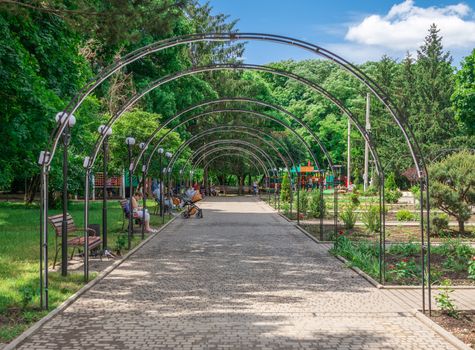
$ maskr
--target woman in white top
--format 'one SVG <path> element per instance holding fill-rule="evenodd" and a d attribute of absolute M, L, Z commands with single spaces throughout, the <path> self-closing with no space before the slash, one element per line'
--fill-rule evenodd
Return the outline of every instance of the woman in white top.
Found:
<path fill-rule="evenodd" d="M 150 226 L 150 215 L 148 211 L 149 210 L 145 210 L 145 217 L 142 216 L 144 216 L 144 212 L 143 208 L 139 206 L 138 202 L 142 199 L 142 194 L 140 191 L 136 191 L 133 196 L 132 199 L 132 209 L 133 213 L 136 213 L 138 218 L 142 219 L 143 223 L 145 226 L 144 228 L 146 232 L 150 233 L 151 232 L 155 232 L 155 230 L 151 229 Z"/>

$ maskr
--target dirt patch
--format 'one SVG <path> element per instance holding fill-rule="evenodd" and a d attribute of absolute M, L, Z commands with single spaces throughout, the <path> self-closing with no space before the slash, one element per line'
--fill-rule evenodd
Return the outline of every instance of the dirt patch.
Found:
<path fill-rule="evenodd" d="M 431 319 L 444 328 L 453 334 L 462 341 L 466 344 L 470 346 L 475 349 L 475 309 L 470 311 L 460 311 L 459 318 L 454 318 L 440 312 L 433 312 Z"/>

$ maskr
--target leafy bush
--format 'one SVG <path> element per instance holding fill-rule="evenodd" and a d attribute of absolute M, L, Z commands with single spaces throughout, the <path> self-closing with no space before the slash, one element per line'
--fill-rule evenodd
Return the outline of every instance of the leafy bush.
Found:
<path fill-rule="evenodd" d="M 468 264 L 468 278 L 475 280 L 475 256 L 473 256 L 470 260 Z"/>
<path fill-rule="evenodd" d="M 121 234 L 117 236 L 115 244 L 115 251 L 120 254 L 122 250 L 124 250 L 127 245 L 127 237 L 125 234 Z"/>
<path fill-rule="evenodd" d="M 446 231 L 449 227 L 448 215 L 446 214 L 439 214 L 435 216 L 433 216 L 431 221 L 433 232 L 439 235 Z"/>
<path fill-rule="evenodd" d="M 369 234 L 370 233 L 374 233 L 379 231 L 381 227 L 380 211 L 378 206 L 374 205 L 370 205 L 364 213 L 363 211 L 362 217 L 362 221 L 366 228 Z"/>
<path fill-rule="evenodd" d="M 451 282 L 448 278 L 442 281 L 442 286 L 439 294 L 435 298 L 437 304 L 441 310 L 449 316 L 455 318 L 459 318 L 459 313 L 450 295 L 454 290 L 451 286 Z"/>
<path fill-rule="evenodd" d="M 351 229 L 354 227 L 357 220 L 357 214 L 354 210 L 354 206 L 346 206 L 342 211 L 340 214 L 340 218 L 344 223 L 345 228 L 347 229 Z"/>
<path fill-rule="evenodd" d="M 33 287 L 29 285 L 25 285 L 25 286 L 20 287 L 18 291 L 20 295 L 22 307 L 25 308 L 31 303 L 35 294 Z"/>
<path fill-rule="evenodd" d="M 411 211 L 402 209 L 404 210 L 400 210 L 396 213 L 396 217 L 397 221 L 414 221 L 416 217 Z"/>
<path fill-rule="evenodd" d="M 281 185 L 280 196 L 281 201 L 285 203 L 289 203 L 291 198 L 291 188 L 289 176 L 287 172 L 285 172 L 283 177 Z"/>
<path fill-rule="evenodd" d="M 386 202 L 391 203 L 397 203 L 399 199 L 400 198 L 402 197 L 402 193 L 398 190 L 397 189 L 395 190 L 386 190 L 385 193 L 385 198 Z"/>
<path fill-rule="evenodd" d="M 419 245 L 415 243 L 396 243 L 389 246 L 388 251 L 389 254 L 400 255 L 414 255 L 419 253 L 420 251 L 420 245 Z"/>
<path fill-rule="evenodd" d="M 305 217 L 307 214 L 309 209 L 309 205 L 310 197 L 309 192 L 305 191 L 300 191 L 299 195 L 299 199 L 300 213 L 304 215 Z M 297 210 L 297 196 L 295 196 L 294 205 L 295 210 Z"/>
<path fill-rule="evenodd" d="M 360 205 L 359 194 L 355 191 L 350 194 L 350 200 L 353 206 L 356 207 Z"/>
<path fill-rule="evenodd" d="M 394 191 L 398 190 L 398 188 L 395 179 L 395 175 L 394 173 L 390 173 L 386 178 L 385 183 L 385 189 L 389 191 Z"/>
<path fill-rule="evenodd" d="M 456 271 L 461 272 L 468 270 L 470 260 L 475 253 L 475 249 L 470 246 L 470 245 L 463 243 L 459 240 L 449 240 L 438 246 L 433 248 L 433 252 L 447 257 L 443 264 L 444 268 Z"/>
<path fill-rule="evenodd" d="M 418 273 L 418 268 L 413 259 L 404 258 L 399 262 L 393 265 L 389 265 L 388 269 L 390 274 L 391 274 L 400 279 L 405 278 L 416 277 Z"/>
<path fill-rule="evenodd" d="M 326 213 L 326 205 L 324 199 L 322 199 L 322 207 L 321 209 L 320 206 L 320 195 L 319 190 L 315 190 L 310 193 L 309 206 L 309 213 L 312 217 L 316 218 L 320 218 L 321 213 L 324 217 Z M 323 213 L 321 211 L 322 208 Z"/>
<path fill-rule="evenodd" d="M 471 206 L 475 205 L 475 155 L 467 151 L 463 151 L 450 155 L 439 162 L 432 163 L 429 168 L 429 174 L 431 181 L 430 197 L 431 205 L 456 218 L 458 222 L 460 232 L 464 234 L 465 228 L 464 224 L 471 216 Z"/>
<path fill-rule="evenodd" d="M 370 242 L 360 241 L 357 243 L 353 242 L 343 234 L 340 234 L 334 242 L 334 246 L 329 252 L 335 255 L 339 255 L 347 259 L 350 263 L 350 265 L 355 266 L 363 270 L 373 277 L 377 277 L 379 274 L 379 262 L 377 256 L 377 246 Z"/>

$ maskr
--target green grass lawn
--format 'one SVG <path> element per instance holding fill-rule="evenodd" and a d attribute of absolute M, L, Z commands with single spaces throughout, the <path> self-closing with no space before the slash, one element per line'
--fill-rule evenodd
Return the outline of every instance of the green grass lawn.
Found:
<path fill-rule="evenodd" d="M 33 322 L 44 316 L 48 312 L 39 310 L 39 257 L 40 245 L 39 222 L 39 208 L 36 204 L 27 208 L 23 203 L 15 202 L 0 202 L 0 342 L 9 341 L 19 334 Z M 73 272 L 66 277 L 52 271 L 49 275 L 49 297 L 50 309 L 53 309 L 75 292 L 84 284 L 82 273 Z M 108 205 L 108 246 L 113 249 L 117 238 L 122 232 L 122 210 L 117 200 L 111 200 Z M 69 207 L 69 211 L 78 227 L 83 227 L 83 202 L 72 202 Z M 102 224 L 102 202 L 98 201 L 90 203 L 90 223 Z M 49 234 L 49 256 L 50 266 L 53 262 L 55 245 L 55 232 L 50 225 Z M 162 218 L 152 215 L 151 226 L 160 226 Z M 140 242 L 140 234 L 135 234 L 132 244 L 132 248 Z M 61 210 L 50 210 L 48 215 L 59 214 Z M 91 279 L 96 275 L 92 274 Z M 153 207 L 149 210 L 153 212 Z"/>

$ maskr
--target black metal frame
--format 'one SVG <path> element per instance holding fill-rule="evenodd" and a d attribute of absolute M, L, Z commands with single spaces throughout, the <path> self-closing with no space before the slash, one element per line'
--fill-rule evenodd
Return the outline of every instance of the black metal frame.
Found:
<path fill-rule="evenodd" d="M 431 311 L 430 286 L 430 226 L 429 181 L 427 169 L 422 153 L 411 129 L 407 123 L 408 118 L 404 118 L 387 94 L 370 78 L 358 68 L 334 53 L 316 45 L 297 39 L 275 35 L 255 33 L 206 33 L 202 34 L 194 34 L 171 38 L 157 42 L 134 51 L 120 59 L 102 71 L 93 79 L 76 95 L 65 109 L 67 116 L 63 122 L 55 128 L 51 135 L 48 148 L 40 154 L 39 163 L 41 167 L 41 186 L 47 187 L 42 190 L 40 236 L 44 236 L 42 242 L 43 254 L 42 258 L 45 259 L 45 276 L 40 276 L 43 280 L 41 287 L 41 299 L 43 303 L 43 289 L 47 300 L 47 279 L 48 269 L 47 252 L 48 248 L 47 235 L 48 228 L 47 219 L 47 198 L 43 198 L 48 189 L 48 176 L 50 165 L 56 151 L 60 137 L 67 125 L 70 117 L 92 91 L 100 84 L 115 72 L 127 65 L 145 56 L 174 46 L 204 41 L 244 41 L 257 40 L 289 45 L 301 48 L 328 59 L 334 62 L 365 85 L 383 104 L 403 134 L 414 162 L 421 185 L 421 197 L 425 189 L 427 198 L 426 205 L 427 224 L 426 228 L 427 236 L 427 248 L 424 242 L 424 218 L 421 216 L 421 259 L 425 260 L 425 250 L 427 250 L 428 260 L 429 312 Z M 91 169 L 89 165 L 90 157 L 86 157 L 84 164 L 86 171 L 86 198 L 89 193 L 89 176 Z M 424 276 L 425 270 L 422 270 L 422 285 L 423 311 L 425 311 L 425 280 Z M 88 223 L 88 204 L 86 200 L 84 220 L 86 228 Z M 85 249 L 85 274 L 87 270 L 88 249 Z M 87 247 L 87 239 L 85 239 L 85 248 Z M 87 238 L 87 232 L 84 232 L 85 238 Z M 384 177 L 383 172 L 379 176 Z"/>

